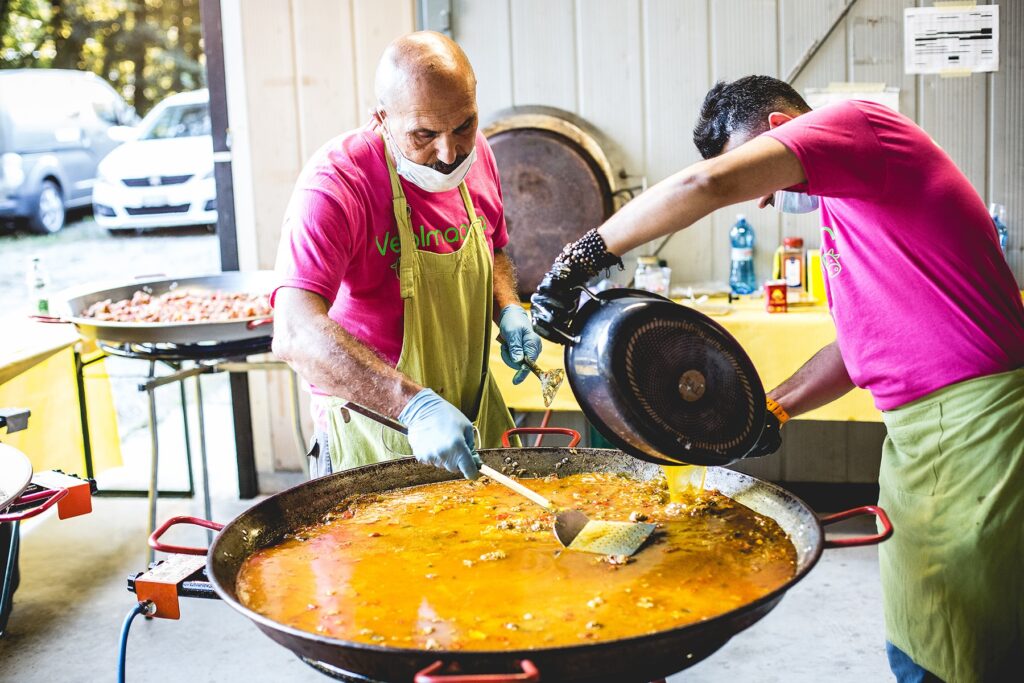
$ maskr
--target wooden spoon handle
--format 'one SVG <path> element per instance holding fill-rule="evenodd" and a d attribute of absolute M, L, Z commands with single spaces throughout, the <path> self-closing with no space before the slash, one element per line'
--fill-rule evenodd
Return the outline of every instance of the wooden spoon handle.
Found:
<path fill-rule="evenodd" d="M 558 512 L 550 501 L 534 491 L 524 486 L 518 482 L 497 471 L 485 464 L 479 467 L 480 472 L 499 483 L 509 488 L 551 512 Z"/>

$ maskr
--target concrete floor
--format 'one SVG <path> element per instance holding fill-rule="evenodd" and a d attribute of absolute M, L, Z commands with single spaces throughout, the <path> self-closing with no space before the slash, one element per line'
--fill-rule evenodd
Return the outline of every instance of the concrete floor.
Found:
<path fill-rule="evenodd" d="M 63 522 L 50 515 L 25 525 L 22 544 L 22 578 L 7 635 L 0 641 L 0 681 L 39 681 L 86 682 L 110 680 L 115 676 L 119 627 L 134 600 L 124 587 L 127 575 L 145 568 L 144 546 L 146 509 L 144 500 L 100 498 L 92 514 Z M 819 565 L 765 619 L 737 636 L 708 660 L 669 679 L 670 683 L 734 683 L 869 682 L 891 680 L 884 654 L 877 553 L 873 548 L 826 550 Z M 130 635 L 128 654 L 129 680 L 210 682 L 227 680 L 320 682 L 326 680 L 268 639 L 242 617 L 218 601 L 185 600 L 180 621 L 137 619 Z M 200 512 L 197 501 L 173 500 L 160 503 L 160 518 Z M 220 497 L 215 504 L 215 519 L 228 520 L 251 504 Z M 201 531 L 182 530 L 176 538 L 185 544 L 205 542 Z M 872 525 L 861 523 L 846 528 L 853 532 L 869 533 Z"/>

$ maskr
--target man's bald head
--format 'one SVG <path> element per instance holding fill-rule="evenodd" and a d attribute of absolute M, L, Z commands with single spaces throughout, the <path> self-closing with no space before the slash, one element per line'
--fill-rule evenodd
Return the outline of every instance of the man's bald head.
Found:
<path fill-rule="evenodd" d="M 428 165 L 443 173 L 450 173 L 474 148 L 477 126 L 476 78 L 468 59 L 457 43 L 440 33 L 424 31 L 405 35 L 392 42 L 385 50 L 377 69 L 375 88 L 379 108 L 376 115 L 404 156 L 418 164 Z"/>
<path fill-rule="evenodd" d="M 469 94 L 475 96 L 476 78 L 469 60 L 459 45 L 445 35 L 430 31 L 421 31 L 402 36 L 391 43 L 385 50 L 378 65 L 375 82 L 375 94 L 384 110 L 396 112 L 411 104 L 415 108 L 419 99 L 432 99 L 446 91 L 450 94 Z"/>

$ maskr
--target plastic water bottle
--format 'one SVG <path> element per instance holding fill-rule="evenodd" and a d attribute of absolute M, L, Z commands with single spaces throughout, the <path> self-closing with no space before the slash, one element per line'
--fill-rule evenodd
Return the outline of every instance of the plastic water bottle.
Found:
<path fill-rule="evenodd" d="M 26 279 L 29 295 L 31 314 L 36 315 L 49 315 L 49 279 L 39 256 L 31 258 L 27 272 Z"/>
<path fill-rule="evenodd" d="M 730 230 L 731 254 L 731 260 L 729 284 L 733 294 L 750 294 L 756 290 L 757 284 L 754 271 L 753 254 L 755 237 L 753 228 L 746 220 L 744 214 L 738 214 L 736 222 Z"/>
<path fill-rule="evenodd" d="M 995 203 L 991 203 L 989 207 L 990 214 L 995 225 L 998 236 L 1000 247 L 1005 257 L 1007 251 L 1008 229 L 1005 223 L 1005 207 L 1001 204 Z"/>

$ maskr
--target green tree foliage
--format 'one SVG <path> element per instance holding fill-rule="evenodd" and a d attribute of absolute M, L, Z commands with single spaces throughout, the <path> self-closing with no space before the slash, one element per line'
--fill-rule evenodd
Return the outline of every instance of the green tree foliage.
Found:
<path fill-rule="evenodd" d="M 93 71 L 108 81 L 142 115 L 167 95 L 205 86 L 205 72 L 201 33 L 199 0 L 0 0 L 0 68 L 61 68 Z"/>

